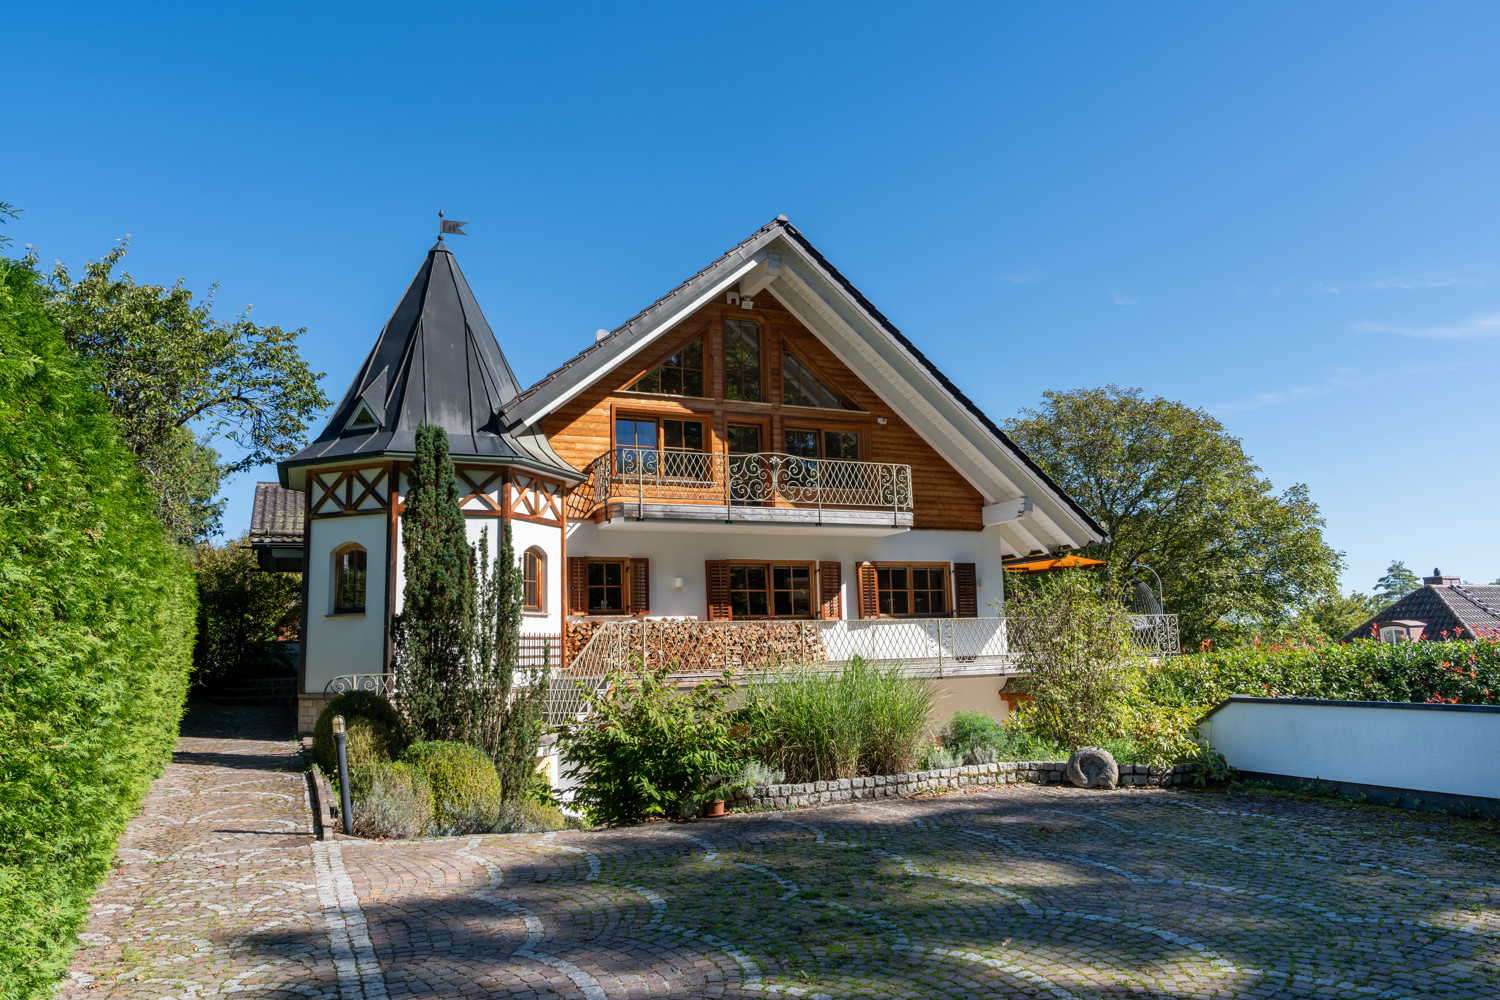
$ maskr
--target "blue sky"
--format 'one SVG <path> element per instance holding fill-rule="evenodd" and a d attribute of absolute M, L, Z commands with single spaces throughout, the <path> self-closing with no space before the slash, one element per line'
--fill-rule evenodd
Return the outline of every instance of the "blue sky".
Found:
<path fill-rule="evenodd" d="M 1344 585 L 1368 589 L 1392 559 L 1486 583 L 1500 575 L 1493 374 L 1500 356 L 1500 6 L 1475 4 L 1039 5 L 521 6 L 84 5 L 26 4 L 7 12 L 7 124 L 0 142 L 0 198 L 26 210 L 8 234 L 76 267 L 131 233 L 128 269 L 140 280 L 222 286 L 217 300 L 226 315 L 251 302 L 258 322 L 308 328 L 302 347 L 337 399 L 432 242 L 437 208 L 471 225 L 454 243 L 462 266 L 521 381 L 539 377 L 779 213 L 786 214 L 991 415 L 1002 420 L 1051 390 L 1116 382 L 1206 408 L 1221 418 L 1278 487 L 1306 481 L 1349 565 Z M 247 525 L 252 482 L 271 468 L 232 483 L 225 530 Z"/>

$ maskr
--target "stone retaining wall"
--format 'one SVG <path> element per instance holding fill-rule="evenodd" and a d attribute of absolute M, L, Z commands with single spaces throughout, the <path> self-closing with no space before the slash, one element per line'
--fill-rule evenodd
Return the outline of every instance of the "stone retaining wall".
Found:
<path fill-rule="evenodd" d="M 895 797 L 952 789 L 990 787 L 1016 783 L 1065 784 L 1067 761 L 1027 761 L 970 765 L 938 770 L 797 784 L 758 786 L 740 791 L 726 804 L 732 808 L 752 808 L 775 809 Z M 1169 768 L 1149 768 L 1145 766 L 1120 765 L 1119 786 L 1169 786 L 1184 783 L 1197 765 L 1185 764 Z"/>

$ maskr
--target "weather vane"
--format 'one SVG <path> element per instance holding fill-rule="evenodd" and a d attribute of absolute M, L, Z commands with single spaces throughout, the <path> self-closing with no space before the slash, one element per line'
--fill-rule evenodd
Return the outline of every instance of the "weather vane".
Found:
<path fill-rule="evenodd" d="M 440 220 L 440 232 L 438 238 L 439 242 L 443 242 L 443 234 L 447 234 L 468 235 L 464 231 L 462 227 L 468 224 L 465 222 L 448 220 L 444 218 L 441 208 L 438 213 Z"/>

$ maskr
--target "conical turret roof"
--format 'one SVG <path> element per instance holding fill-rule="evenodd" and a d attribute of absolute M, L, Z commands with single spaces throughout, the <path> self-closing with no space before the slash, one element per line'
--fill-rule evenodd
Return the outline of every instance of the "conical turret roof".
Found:
<path fill-rule="evenodd" d="M 328 461 L 414 453 L 416 428 L 425 421 L 447 430 L 451 456 L 514 464 L 576 480 L 582 476 L 550 450 L 540 433 L 502 433 L 497 412 L 520 393 L 518 384 L 449 247 L 441 239 L 430 251 L 321 434 L 312 444 L 280 465 L 282 482 L 299 488 L 299 468 Z"/>

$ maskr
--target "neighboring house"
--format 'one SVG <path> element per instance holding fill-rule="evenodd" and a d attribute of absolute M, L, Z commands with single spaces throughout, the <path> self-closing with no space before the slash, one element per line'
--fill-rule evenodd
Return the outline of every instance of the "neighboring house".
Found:
<path fill-rule="evenodd" d="M 403 586 L 399 510 L 419 422 L 445 426 L 463 487 L 470 539 L 508 519 L 527 582 L 526 632 L 549 645 L 552 660 L 576 657 L 600 623 L 671 619 L 769 623 L 803 644 L 815 622 L 823 656 L 855 635 L 851 622 L 917 622 L 944 647 L 954 645 L 932 621 L 987 615 L 1003 595 L 1005 560 L 1058 553 L 1099 541 L 1105 533 L 782 216 L 523 392 L 446 244 L 434 245 L 325 429 L 309 447 L 280 465 L 281 486 L 257 491 L 256 524 L 291 490 L 306 507 L 302 544 L 306 608 L 301 721 L 308 726 L 328 687 L 387 670 L 391 614 L 400 607 Z M 975 688 L 998 705 L 997 669 Z M 948 653 L 978 671 L 977 659 Z"/>
<path fill-rule="evenodd" d="M 1408 594 L 1344 637 L 1344 641 L 1375 637 L 1384 642 L 1416 641 L 1424 638 L 1434 640 L 1457 637 L 1468 640 L 1500 630 L 1500 586 L 1465 586 L 1457 576 L 1444 576 L 1435 568 L 1433 576 L 1423 579 L 1424 586 Z"/>

